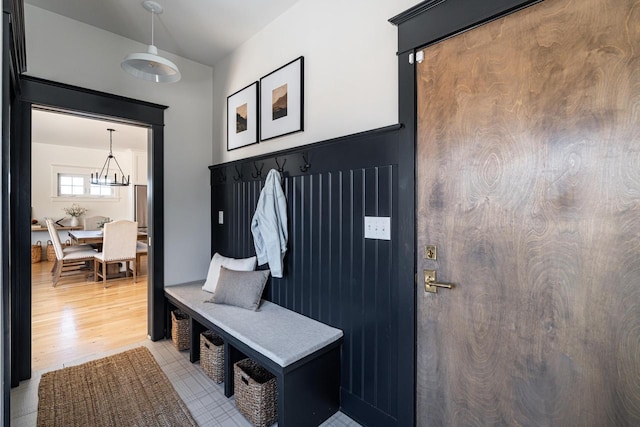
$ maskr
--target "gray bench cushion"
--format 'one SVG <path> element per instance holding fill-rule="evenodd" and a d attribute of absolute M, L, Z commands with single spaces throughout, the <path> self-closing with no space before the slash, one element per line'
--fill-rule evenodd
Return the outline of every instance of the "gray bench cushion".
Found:
<path fill-rule="evenodd" d="M 203 281 L 194 283 L 170 286 L 165 286 L 165 293 L 171 296 L 197 313 L 210 321 L 224 331 L 275 362 L 280 366 L 285 367 L 340 339 L 343 335 L 342 331 L 307 317 L 268 301 L 263 300 L 257 311 L 252 311 L 232 306 L 203 302 L 210 298 L 211 294 L 202 290 Z"/>

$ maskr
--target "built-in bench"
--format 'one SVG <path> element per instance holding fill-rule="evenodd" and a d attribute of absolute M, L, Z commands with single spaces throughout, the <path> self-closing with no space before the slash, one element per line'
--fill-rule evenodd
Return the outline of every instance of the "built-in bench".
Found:
<path fill-rule="evenodd" d="M 317 426 L 339 410 L 340 364 L 340 347 L 343 335 L 342 331 L 267 301 L 263 300 L 258 310 L 252 311 L 229 305 L 205 303 L 213 295 L 202 290 L 203 281 L 185 284 L 165 287 L 165 295 L 167 302 L 167 325 L 170 321 L 170 310 L 175 307 L 190 315 L 191 335 L 190 358 L 191 362 L 199 361 L 199 334 L 208 328 L 220 335 L 224 341 L 224 392 L 227 397 L 233 396 L 233 364 L 246 357 L 250 357 L 277 377 L 278 423 L 279 427 L 294 426 Z"/>

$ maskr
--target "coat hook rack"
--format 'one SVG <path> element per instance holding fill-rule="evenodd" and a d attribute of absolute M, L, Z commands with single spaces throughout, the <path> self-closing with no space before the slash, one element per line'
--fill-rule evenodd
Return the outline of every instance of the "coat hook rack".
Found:
<path fill-rule="evenodd" d="M 237 175 L 233 177 L 234 181 L 237 181 L 235 182 L 242 180 L 243 177 L 240 169 L 239 171 L 237 166 L 238 165 L 234 166 L 234 167 L 236 171 Z"/>
<path fill-rule="evenodd" d="M 277 171 L 281 173 L 284 173 L 284 167 L 287 161 L 286 157 L 281 165 L 279 162 L 277 157 L 276 156 L 275 160 L 277 167 Z"/>
<path fill-rule="evenodd" d="M 264 164 L 263 162 L 258 170 L 258 166 L 257 168 L 255 161 L 253 164 L 253 165 L 256 172 L 251 174 L 254 179 L 262 176 L 262 170 L 264 166 Z"/>
<path fill-rule="evenodd" d="M 305 173 L 310 169 L 311 165 L 310 165 L 306 154 L 303 154 L 302 156 L 304 164 L 303 166 L 300 166 L 300 171 L 304 173 Z"/>

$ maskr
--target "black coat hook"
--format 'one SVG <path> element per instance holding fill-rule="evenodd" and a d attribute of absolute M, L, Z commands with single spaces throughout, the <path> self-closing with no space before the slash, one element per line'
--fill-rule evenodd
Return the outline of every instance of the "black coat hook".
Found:
<path fill-rule="evenodd" d="M 242 180 L 243 177 L 240 169 L 239 171 L 237 166 L 238 165 L 234 166 L 234 167 L 236 171 L 237 175 L 233 177 L 234 181 L 237 181 L 235 182 Z"/>
<path fill-rule="evenodd" d="M 254 161 L 253 165 L 256 172 L 255 174 L 253 173 L 252 172 L 252 176 L 254 179 L 262 176 L 262 170 L 264 166 L 264 163 L 261 164 L 260 168 L 259 170 Z"/>
<path fill-rule="evenodd" d="M 284 167 L 287 161 L 287 159 L 285 158 L 281 166 L 280 164 L 277 157 L 276 156 L 275 160 L 277 167 L 277 171 L 281 173 L 284 173 Z"/>
<path fill-rule="evenodd" d="M 304 154 L 302 155 L 304 164 L 303 166 L 300 166 L 300 171 L 304 173 L 305 173 L 310 169 L 311 165 L 310 165 L 306 154 Z"/>
<path fill-rule="evenodd" d="M 218 179 L 219 183 L 225 183 L 227 179 L 226 172 L 224 169 L 220 169 L 219 172 L 219 177 Z"/>

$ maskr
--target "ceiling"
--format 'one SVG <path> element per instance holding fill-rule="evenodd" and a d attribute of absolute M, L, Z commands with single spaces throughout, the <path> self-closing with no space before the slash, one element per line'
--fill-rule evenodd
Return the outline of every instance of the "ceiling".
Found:
<path fill-rule="evenodd" d="M 156 0 L 164 9 L 163 13 L 155 16 L 154 44 L 160 49 L 211 67 L 300 0 Z M 118 151 L 126 149 L 146 150 L 147 140 L 147 129 L 49 111 L 33 110 L 32 141 L 38 143 L 109 149 L 109 134 L 106 128 L 114 128 L 113 138 L 114 150 Z M 111 32 L 147 45 L 151 43 L 151 14 L 142 7 L 142 0 L 24 0 L 29 4 Z"/>
<path fill-rule="evenodd" d="M 300 0 L 156 0 L 164 9 L 163 13 L 155 16 L 155 45 L 160 49 L 206 65 L 212 66 L 250 38 Z M 142 7 L 142 0 L 25 0 L 26 3 L 111 32 L 147 45 L 151 44 L 151 13 Z"/>
<path fill-rule="evenodd" d="M 113 151 L 120 151 L 128 149 L 139 151 L 146 151 L 148 137 L 147 128 L 122 124 L 62 113 L 33 109 L 32 116 L 32 142 L 84 148 L 102 149 L 107 153 L 109 149 L 109 135 L 108 128 L 114 129 L 113 136 Z"/>

